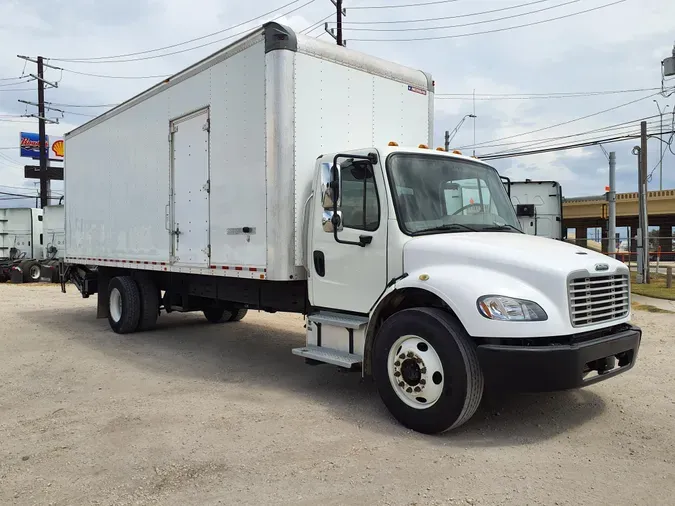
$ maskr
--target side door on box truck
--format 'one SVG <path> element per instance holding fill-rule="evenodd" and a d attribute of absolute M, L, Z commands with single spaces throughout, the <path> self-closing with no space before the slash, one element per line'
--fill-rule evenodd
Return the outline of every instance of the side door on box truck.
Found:
<path fill-rule="evenodd" d="M 324 201 L 323 196 L 331 178 L 332 156 L 319 159 L 319 180 L 315 182 L 315 197 L 312 204 L 308 261 L 310 272 L 310 295 L 312 306 L 367 314 L 387 284 L 387 225 L 388 221 L 387 200 L 381 165 L 357 160 L 351 166 L 345 158 L 339 159 L 341 191 L 338 214 L 341 220 L 336 241 L 332 224 L 333 208 Z M 365 156 L 368 151 L 353 153 Z M 361 247 L 360 242 L 368 243 Z"/>
<path fill-rule="evenodd" d="M 198 267 L 207 267 L 210 262 L 210 228 L 209 215 L 210 165 L 209 147 L 210 137 L 209 110 L 206 108 L 172 120 L 170 124 L 171 138 L 171 181 L 170 210 L 167 225 L 171 238 L 171 262 L 177 266 Z"/>

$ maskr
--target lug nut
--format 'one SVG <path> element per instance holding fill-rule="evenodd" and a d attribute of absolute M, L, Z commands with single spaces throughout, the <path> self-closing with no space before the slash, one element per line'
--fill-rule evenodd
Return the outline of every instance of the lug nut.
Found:
<path fill-rule="evenodd" d="M 423 374 L 426 374 L 427 370 L 426 367 L 422 367 L 420 372 Z"/>
<path fill-rule="evenodd" d="M 419 387 L 415 387 L 414 391 L 416 392 L 420 392 L 421 390 L 421 388 Z"/>
<path fill-rule="evenodd" d="M 405 354 L 400 354 L 399 357 L 401 359 L 405 359 Z"/>
<path fill-rule="evenodd" d="M 401 364 L 401 362 L 397 360 L 394 365 L 397 367 L 399 367 Z"/>
<path fill-rule="evenodd" d="M 425 385 L 426 384 L 426 380 L 422 379 L 421 378 L 420 383 L 421 385 Z"/>
<path fill-rule="evenodd" d="M 395 377 L 398 377 L 402 374 L 398 371 L 395 371 L 394 374 Z"/>
<path fill-rule="evenodd" d="M 412 358 L 414 357 L 414 353 L 411 351 L 410 350 L 407 354 L 407 357 Z"/>
<path fill-rule="evenodd" d="M 401 382 L 399 382 L 398 386 L 402 388 L 403 386 L 404 388 L 405 384 L 402 380 Z"/>
<path fill-rule="evenodd" d="M 407 393 L 412 393 L 412 388 L 410 387 L 409 386 L 406 390 Z"/>

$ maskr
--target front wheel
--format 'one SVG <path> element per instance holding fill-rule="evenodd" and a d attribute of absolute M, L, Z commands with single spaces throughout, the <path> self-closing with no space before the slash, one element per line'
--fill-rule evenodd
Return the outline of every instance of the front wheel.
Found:
<path fill-rule="evenodd" d="M 108 318 L 111 329 L 119 334 L 125 334 L 133 332 L 138 328 L 141 312 L 141 301 L 138 287 L 134 280 L 128 276 L 122 276 L 111 279 L 108 286 L 109 314 Z"/>
<path fill-rule="evenodd" d="M 475 346 L 461 325 L 447 312 L 433 308 L 414 308 L 402 311 L 388 318 L 379 330 L 374 344 L 373 375 L 379 393 L 384 403 L 395 418 L 408 428 L 427 434 L 439 433 L 459 427 L 471 418 L 479 406 L 482 397 L 484 380 L 479 364 Z"/>

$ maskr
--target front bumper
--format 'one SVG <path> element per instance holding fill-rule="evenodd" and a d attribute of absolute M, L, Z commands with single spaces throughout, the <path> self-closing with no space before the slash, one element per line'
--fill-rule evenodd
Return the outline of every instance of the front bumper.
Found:
<path fill-rule="evenodd" d="M 611 329 L 591 334 L 582 334 L 553 339 L 549 338 L 531 339 L 526 342 L 519 340 L 510 345 L 509 339 L 501 339 L 497 345 L 489 339 L 479 340 L 477 352 L 486 383 L 521 391 L 534 392 L 564 390 L 584 387 L 613 377 L 632 368 L 636 361 L 642 333 L 640 328 L 629 325 L 622 325 Z M 547 343 L 538 344 L 541 340 Z"/>

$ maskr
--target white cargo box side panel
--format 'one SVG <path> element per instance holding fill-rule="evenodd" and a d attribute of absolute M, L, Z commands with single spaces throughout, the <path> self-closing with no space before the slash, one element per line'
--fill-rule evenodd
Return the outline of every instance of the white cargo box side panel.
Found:
<path fill-rule="evenodd" d="M 561 186 L 555 181 L 519 181 L 510 183 L 509 189 L 511 201 L 517 213 L 522 230 L 529 235 L 533 235 L 561 240 L 563 236 L 562 215 L 562 193 Z M 522 208 L 518 206 L 527 206 L 527 209 Z M 523 214 L 526 209 L 530 213 Z"/>
<path fill-rule="evenodd" d="M 44 254 L 45 258 L 63 258 L 65 251 L 65 209 L 63 205 L 56 205 L 54 206 L 48 206 L 44 208 L 43 221 L 43 234 Z"/>
<path fill-rule="evenodd" d="M 65 169 L 66 207 L 66 256 L 72 258 L 143 261 L 170 263 L 172 250 L 170 194 L 171 168 L 170 121 L 208 107 L 210 120 L 210 228 L 211 264 L 265 265 L 265 234 L 254 234 L 248 242 L 245 236 L 228 234 L 228 229 L 246 226 L 265 229 L 265 191 L 264 168 L 265 145 L 264 110 L 264 49 L 262 35 L 257 35 L 235 44 L 174 77 L 162 88 L 151 89 L 123 106 L 76 130 L 66 137 L 67 160 Z"/>
<path fill-rule="evenodd" d="M 297 267 L 303 264 L 303 207 L 313 181 L 315 160 L 321 154 L 386 144 L 392 140 L 405 147 L 430 143 L 433 136 L 433 86 L 428 75 L 422 72 L 298 35 L 299 48 L 295 60 L 295 134 L 296 206 L 295 259 Z"/>

